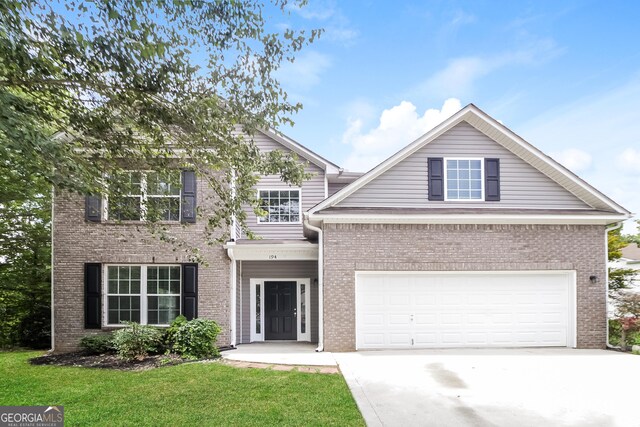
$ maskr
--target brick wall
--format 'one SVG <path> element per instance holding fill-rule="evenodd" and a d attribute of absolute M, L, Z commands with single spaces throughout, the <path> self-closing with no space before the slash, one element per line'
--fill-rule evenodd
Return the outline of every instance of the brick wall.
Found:
<path fill-rule="evenodd" d="M 185 263 L 190 261 L 186 251 L 171 244 L 162 242 L 150 235 L 144 224 L 91 223 L 85 221 L 84 197 L 65 193 L 56 194 L 54 205 L 53 233 L 54 317 L 54 350 L 58 352 L 75 350 L 81 337 L 100 331 L 84 329 L 84 263 L 93 262 L 108 263 L 149 264 Z M 218 321 L 223 330 L 218 340 L 218 345 L 228 345 L 230 338 L 229 322 L 230 314 L 229 260 L 220 244 L 206 245 L 203 220 L 197 223 L 186 226 L 179 224 L 167 225 L 170 235 L 200 248 L 208 265 L 199 265 L 198 282 L 199 286 L 198 303 L 198 316 Z M 198 206 L 206 209 L 205 200 L 210 200 L 205 182 L 198 182 Z"/>
<path fill-rule="evenodd" d="M 575 270 L 577 279 L 577 344 L 579 348 L 604 348 L 606 339 L 605 294 L 606 260 L 603 226 L 575 225 L 427 225 L 367 224 L 324 224 L 324 338 L 326 351 L 351 351 L 355 349 L 355 271 L 464 271 L 533 270 Z M 594 274 L 600 279 L 594 284 L 588 279 Z"/>

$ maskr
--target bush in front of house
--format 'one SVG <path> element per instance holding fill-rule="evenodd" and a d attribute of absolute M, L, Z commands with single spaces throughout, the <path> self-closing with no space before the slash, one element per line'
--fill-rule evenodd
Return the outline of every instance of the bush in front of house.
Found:
<path fill-rule="evenodd" d="M 118 354 L 122 359 L 129 360 L 143 360 L 150 353 L 158 352 L 162 347 L 162 338 L 163 334 L 155 327 L 140 324 L 135 322 L 126 322 L 126 327 L 118 330 L 113 334 L 113 344 Z"/>
<path fill-rule="evenodd" d="M 188 321 L 183 316 L 179 316 L 172 324 L 167 332 L 167 340 L 170 350 L 188 359 L 198 359 L 219 356 L 219 351 L 216 345 L 217 336 L 221 332 L 221 328 L 215 321 L 199 318 Z"/>
<path fill-rule="evenodd" d="M 113 340 L 113 337 L 111 333 L 106 334 L 90 335 L 83 337 L 80 341 L 80 348 L 86 353 L 92 355 L 96 355 L 100 354 L 109 353 L 115 351 Z"/>

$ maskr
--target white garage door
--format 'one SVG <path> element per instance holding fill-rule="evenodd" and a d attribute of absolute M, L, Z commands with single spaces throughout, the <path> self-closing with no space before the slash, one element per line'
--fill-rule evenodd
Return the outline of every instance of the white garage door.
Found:
<path fill-rule="evenodd" d="M 494 272 L 452 273 L 376 273 L 356 273 L 356 349 L 408 348 L 489 347 L 574 346 L 573 277 L 572 272 L 521 272 L 498 273 Z"/>

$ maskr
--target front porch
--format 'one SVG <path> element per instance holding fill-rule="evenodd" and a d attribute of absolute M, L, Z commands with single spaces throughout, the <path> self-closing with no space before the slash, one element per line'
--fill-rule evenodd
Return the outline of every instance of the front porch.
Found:
<path fill-rule="evenodd" d="M 235 350 L 222 351 L 222 357 L 228 360 L 269 364 L 286 365 L 317 366 L 338 366 L 331 352 L 316 352 L 316 344 L 301 342 L 283 342 L 269 341 L 249 344 L 239 344 Z"/>
<path fill-rule="evenodd" d="M 319 305 L 318 244 L 305 240 L 291 241 L 260 240 L 229 243 L 225 246 L 232 261 L 231 283 L 233 303 L 230 323 L 235 326 L 233 346 L 252 343 L 317 343 L 319 339 Z M 314 349 L 318 346 L 314 344 L 309 346 Z"/>

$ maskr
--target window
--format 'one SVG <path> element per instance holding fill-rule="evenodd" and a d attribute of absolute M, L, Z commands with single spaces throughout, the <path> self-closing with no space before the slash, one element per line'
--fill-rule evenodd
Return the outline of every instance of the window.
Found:
<path fill-rule="evenodd" d="M 107 302 L 107 325 L 118 325 L 125 321 L 134 321 L 142 324 L 157 325 L 168 325 L 181 313 L 181 292 L 182 286 L 181 267 L 176 265 L 168 266 L 107 266 L 107 280 L 108 286 L 106 298 Z"/>
<path fill-rule="evenodd" d="M 446 185 L 445 194 L 445 200 L 483 200 L 483 159 L 445 159 L 445 181 Z"/>
<path fill-rule="evenodd" d="M 180 313 L 181 268 L 177 266 L 168 267 L 160 266 L 151 266 L 147 268 L 147 287 L 148 309 L 148 324 L 170 324 Z"/>
<path fill-rule="evenodd" d="M 267 212 L 265 216 L 257 218 L 259 223 L 300 223 L 300 190 L 259 190 L 260 208 Z"/>
<path fill-rule="evenodd" d="M 180 171 L 172 171 L 167 173 L 151 172 L 139 172 L 129 171 L 117 175 L 110 181 L 117 195 L 110 198 L 108 205 L 108 219 L 125 221 L 145 219 L 167 221 L 180 221 L 181 188 L 180 181 Z"/>
<path fill-rule="evenodd" d="M 141 267 L 137 266 L 108 266 L 108 324 L 118 324 L 124 321 L 140 322 L 141 274 Z"/>

